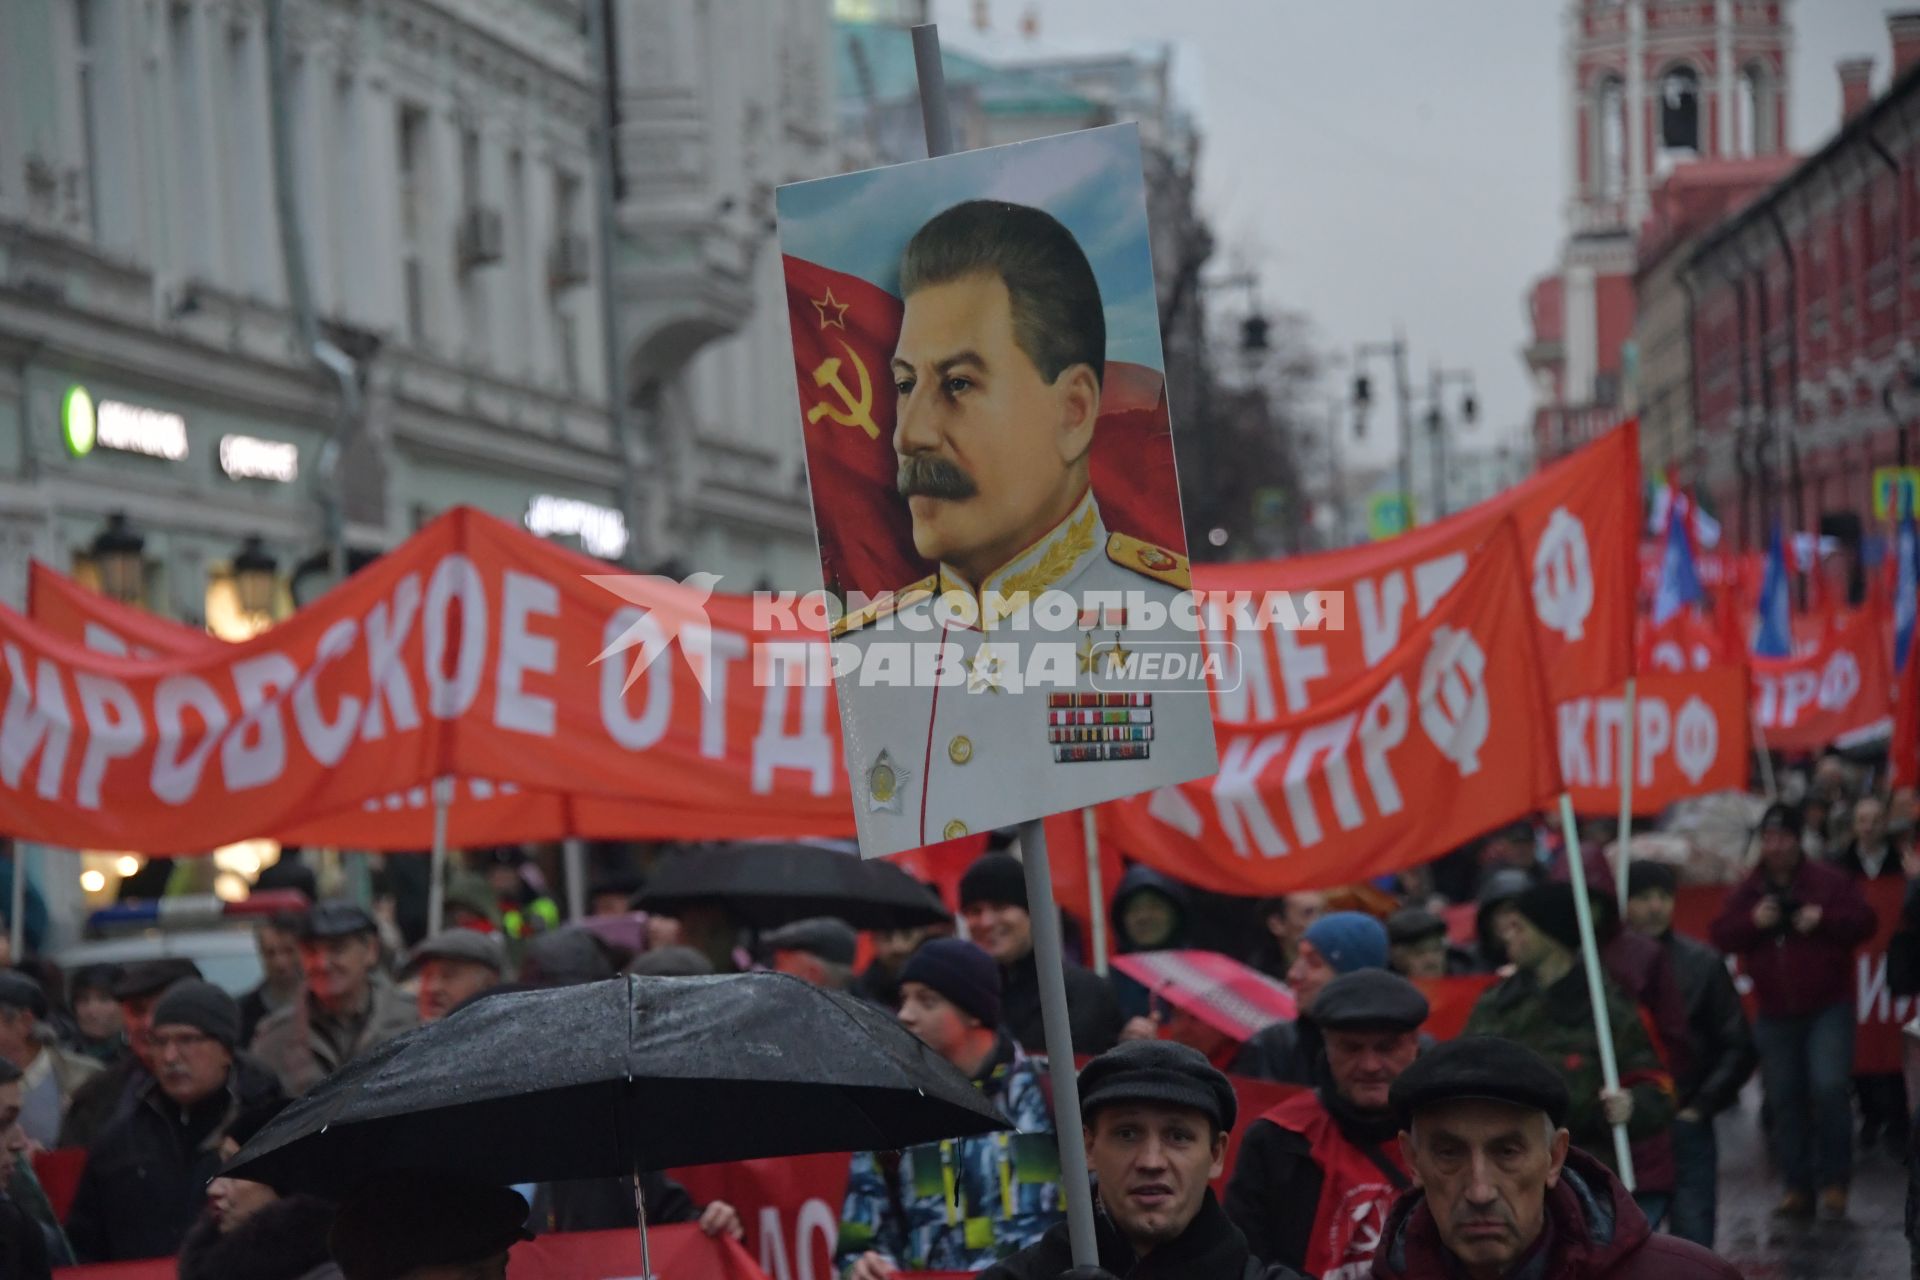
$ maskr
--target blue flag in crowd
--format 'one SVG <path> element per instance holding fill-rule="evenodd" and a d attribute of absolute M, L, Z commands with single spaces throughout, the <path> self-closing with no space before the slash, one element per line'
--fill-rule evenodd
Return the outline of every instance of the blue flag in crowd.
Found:
<path fill-rule="evenodd" d="M 1902 517 L 1896 533 L 1896 558 L 1894 611 L 1895 672 L 1904 671 L 1911 647 L 1915 629 L 1916 613 L 1920 608 L 1920 531 L 1917 531 L 1911 489 L 1903 503 Z"/>
<path fill-rule="evenodd" d="M 1698 575 L 1688 531 L 1692 504 L 1683 498 L 1676 498 L 1672 505 L 1667 525 L 1666 543 L 1658 582 L 1652 606 L 1652 621 L 1656 626 L 1664 623 L 1687 607 L 1702 602 L 1704 594 Z"/>
<path fill-rule="evenodd" d="M 1753 643 L 1754 656 L 1784 658 L 1792 655 L 1788 570 L 1780 527 L 1776 524 L 1772 530 L 1759 601 L 1759 624 Z"/>

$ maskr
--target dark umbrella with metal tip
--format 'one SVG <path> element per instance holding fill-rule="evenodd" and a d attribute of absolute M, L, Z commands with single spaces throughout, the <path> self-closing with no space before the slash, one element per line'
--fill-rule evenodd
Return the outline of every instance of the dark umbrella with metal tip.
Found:
<path fill-rule="evenodd" d="M 635 901 L 644 910 L 668 915 L 702 903 L 719 903 L 742 924 L 762 931 L 811 917 L 836 916 L 858 929 L 910 928 L 950 921 L 951 914 L 928 887 L 891 863 L 812 845 L 743 843 L 674 852 L 661 860 Z"/>
<path fill-rule="evenodd" d="M 444 1171 L 503 1185 L 632 1174 L 637 1170 L 824 1151 L 887 1150 L 1011 1127 L 966 1077 L 891 1019 L 863 1001 L 778 973 L 696 978 L 635 978 L 489 997 L 388 1043 L 329 1078 L 271 1122 L 229 1162 L 225 1172 L 292 1191 L 341 1198 L 372 1173 L 391 1170 Z"/>

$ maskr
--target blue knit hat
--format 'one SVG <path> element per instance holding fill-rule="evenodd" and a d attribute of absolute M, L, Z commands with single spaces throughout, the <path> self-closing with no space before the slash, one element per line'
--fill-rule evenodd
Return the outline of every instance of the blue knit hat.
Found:
<path fill-rule="evenodd" d="M 1343 974 L 1369 968 L 1382 969 L 1387 966 L 1389 943 L 1387 931 L 1377 919 L 1364 913 L 1348 911 L 1323 915 L 1310 926 L 1304 936 L 1336 972 Z"/>

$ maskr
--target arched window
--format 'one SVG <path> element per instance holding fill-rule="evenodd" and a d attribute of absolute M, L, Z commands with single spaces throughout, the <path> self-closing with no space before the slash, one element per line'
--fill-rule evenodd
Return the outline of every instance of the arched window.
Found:
<path fill-rule="evenodd" d="M 1664 156 L 1673 152 L 1697 157 L 1701 149 L 1700 77 L 1691 67 L 1680 65 L 1667 70 L 1660 79 L 1658 106 L 1660 148 Z"/>
<path fill-rule="evenodd" d="M 1624 83 L 1618 77 L 1610 76 L 1600 80 L 1595 90 L 1592 152 L 1593 160 L 1593 190 L 1603 199 L 1619 198 L 1624 192 L 1626 184 L 1626 139 Z"/>
<path fill-rule="evenodd" d="M 1779 148 L 1775 135 L 1776 98 L 1772 79 L 1763 65 L 1754 62 L 1741 70 L 1739 78 L 1739 91 L 1736 97 L 1736 154 L 1747 156 L 1772 154 Z"/>

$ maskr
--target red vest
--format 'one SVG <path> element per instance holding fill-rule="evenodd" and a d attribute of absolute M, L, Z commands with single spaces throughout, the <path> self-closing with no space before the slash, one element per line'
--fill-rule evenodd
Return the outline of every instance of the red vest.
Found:
<path fill-rule="evenodd" d="M 1323 1182 L 1303 1270 L 1324 1280 L 1363 1280 L 1371 1274 L 1371 1260 L 1380 1244 L 1389 1209 L 1399 1192 L 1377 1165 L 1343 1135 L 1314 1092 L 1304 1092 L 1282 1101 L 1261 1118 L 1307 1139 L 1312 1159 L 1323 1171 Z M 1383 1155 L 1409 1179 L 1397 1142 L 1381 1148 Z"/>

